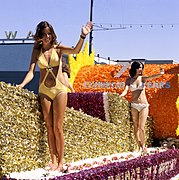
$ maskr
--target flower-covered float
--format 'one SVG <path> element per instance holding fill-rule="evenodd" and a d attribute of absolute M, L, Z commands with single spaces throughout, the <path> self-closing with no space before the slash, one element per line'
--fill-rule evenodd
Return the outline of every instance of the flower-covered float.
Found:
<path fill-rule="evenodd" d="M 68 168 L 68 174 L 59 174 L 58 172 L 50 177 L 52 179 L 111 179 L 139 178 L 146 179 L 151 178 L 164 179 L 168 179 L 179 173 L 179 162 L 178 149 L 172 149 L 154 148 L 144 155 L 132 153 L 135 148 L 135 144 L 128 100 L 130 101 L 130 95 L 124 99 L 120 99 L 118 94 L 122 91 L 124 80 L 128 75 L 126 70 L 120 78 L 116 79 L 114 77 L 122 67 L 120 66 L 98 65 L 94 65 L 86 63 L 86 66 L 80 65 L 78 72 L 76 72 L 73 85 L 77 93 L 73 94 L 69 93 L 69 100 L 64 122 L 65 146 L 65 155 L 64 157 L 65 163 Z M 0 152 L 0 177 L 11 175 L 13 179 L 13 172 L 32 171 L 39 168 L 45 168 L 49 162 L 49 158 L 46 135 L 46 131 L 42 116 L 38 96 L 28 91 L 0 82 L 0 100 L 1 98 L 0 111 L 1 115 L 0 120 L 1 129 L 0 138 L 1 151 Z M 154 127 L 154 133 L 156 137 L 167 137 L 175 134 L 178 122 L 178 115 L 176 105 L 178 95 L 176 79 L 176 74 L 178 71 L 178 65 L 163 65 L 166 72 L 162 79 L 149 83 L 147 91 L 152 114 L 149 118 L 148 124 L 146 126 L 147 135 L 146 139 L 149 146 L 153 143 L 151 137 L 153 134 L 152 127 Z M 160 128 L 166 128 L 159 123 L 169 123 L 162 119 L 161 115 L 165 118 L 166 113 L 170 118 L 173 127 L 162 129 L 162 134 Z M 151 66 L 146 73 L 148 75 L 157 73 L 158 65 L 155 69 Z M 44 172 L 43 176 L 46 180 L 49 172 L 48 168 Z M 153 99 L 162 100 L 157 104 L 153 104 Z M 167 112 L 158 116 L 157 112 Z M 79 57 L 84 59 L 84 53 Z M 169 115 L 173 109 L 173 116 Z M 166 104 L 171 105 L 170 109 Z M 170 102 L 168 99 L 170 94 Z"/>

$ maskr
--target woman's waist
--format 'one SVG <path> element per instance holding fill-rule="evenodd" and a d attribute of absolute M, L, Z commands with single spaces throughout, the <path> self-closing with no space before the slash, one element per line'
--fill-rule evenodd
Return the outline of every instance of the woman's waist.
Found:
<path fill-rule="evenodd" d="M 45 84 L 45 86 L 50 87 L 48 88 L 53 87 L 59 82 L 61 83 L 65 86 L 67 86 L 63 77 L 64 76 L 54 76 L 48 75 L 47 77 L 43 76 L 45 77 L 40 77 L 39 85 L 40 84 Z"/>
<path fill-rule="evenodd" d="M 60 79 L 60 75 L 62 77 L 63 76 L 61 71 L 61 73 L 53 69 L 54 70 L 46 70 L 42 69 L 44 70 L 40 70 L 40 82 L 45 81 L 50 83 L 51 82 L 56 80 L 57 79 L 61 80 Z"/>
<path fill-rule="evenodd" d="M 146 96 L 143 94 L 142 94 L 138 96 L 132 96 L 132 97 L 131 101 L 137 103 L 145 103 L 143 104 L 147 103 L 146 104 L 148 103 Z"/>
<path fill-rule="evenodd" d="M 148 105 L 149 104 L 147 100 L 132 100 L 131 103 L 140 104 L 144 104 Z"/>

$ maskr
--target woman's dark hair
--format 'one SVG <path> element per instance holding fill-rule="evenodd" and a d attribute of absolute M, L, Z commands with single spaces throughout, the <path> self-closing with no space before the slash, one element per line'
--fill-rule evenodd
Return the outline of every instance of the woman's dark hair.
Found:
<path fill-rule="evenodd" d="M 70 77 L 70 67 L 69 66 L 66 62 L 62 60 L 62 72 L 66 72 L 68 76 L 69 79 Z"/>
<path fill-rule="evenodd" d="M 144 69 L 144 64 L 140 62 L 134 61 L 131 66 L 130 70 L 129 71 L 130 76 L 133 77 L 136 75 L 137 69 L 139 69 L 142 64 L 142 69 Z"/>
<path fill-rule="evenodd" d="M 51 24 L 50 24 L 46 21 L 42 21 L 37 25 L 36 30 L 36 32 L 34 36 L 35 42 L 36 40 L 36 45 L 39 47 L 41 47 L 42 42 L 41 38 L 42 40 L 43 34 L 45 32 L 43 32 L 46 27 L 48 27 L 50 30 L 52 34 L 52 44 L 57 44 L 57 37 Z"/>

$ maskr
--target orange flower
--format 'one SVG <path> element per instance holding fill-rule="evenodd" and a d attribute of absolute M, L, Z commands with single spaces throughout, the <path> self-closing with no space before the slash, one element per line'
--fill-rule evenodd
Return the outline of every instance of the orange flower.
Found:
<path fill-rule="evenodd" d="M 165 74 L 159 78 L 158 78 L 146 83 L 146 93 L 150 106 L 150 114 L 154 120 L 154 133 L 155 137 L 160 138 L 171 137 L 175 137 L 176 135 L 175 133 L 177 128 L 178 122 L 178 113 L 176 107 L 176 101 L 179 95 L 178 84 L 178 79 L 177 75 L 179 71 L 179 66 L 176 64 L 168 64 L 160 65 L 146 64 L 143 74 L 148 76 L 159 73 L 160 68 L 165 69 Z M 128 68 L 118 79 L 113 77 L 121 70 L 122 66 L 118 65 L 94 65 L 92 66 L 87 66 L 83 67 L 79 70 L 74 82 L 74 87 L 76 92 L 115 92 L 120 94 L 123 90 L 125 83 L 125 81 L 128 76 Z M 131 97 L 130 93 L 125 97 L 130 101 Z"/>

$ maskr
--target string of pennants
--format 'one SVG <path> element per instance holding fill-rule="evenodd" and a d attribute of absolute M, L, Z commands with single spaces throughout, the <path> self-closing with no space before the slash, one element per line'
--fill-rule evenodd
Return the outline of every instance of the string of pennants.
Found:
<path fill-rule="evenodd" d="M 135 27 L 142 28 L 146 27 L 149 28 L 149 27 L 151 28 L 156 27 L 165 28 L 165 27 L 169 28 L 173 28 L 177 26 L 179 27 L 179 23 L 175 23 L 163 24 L 120 24 L 104 23 L 93 23 L 93 31 L 102 31 L 113 30 L 117 30 L 131 28 Z"/>

